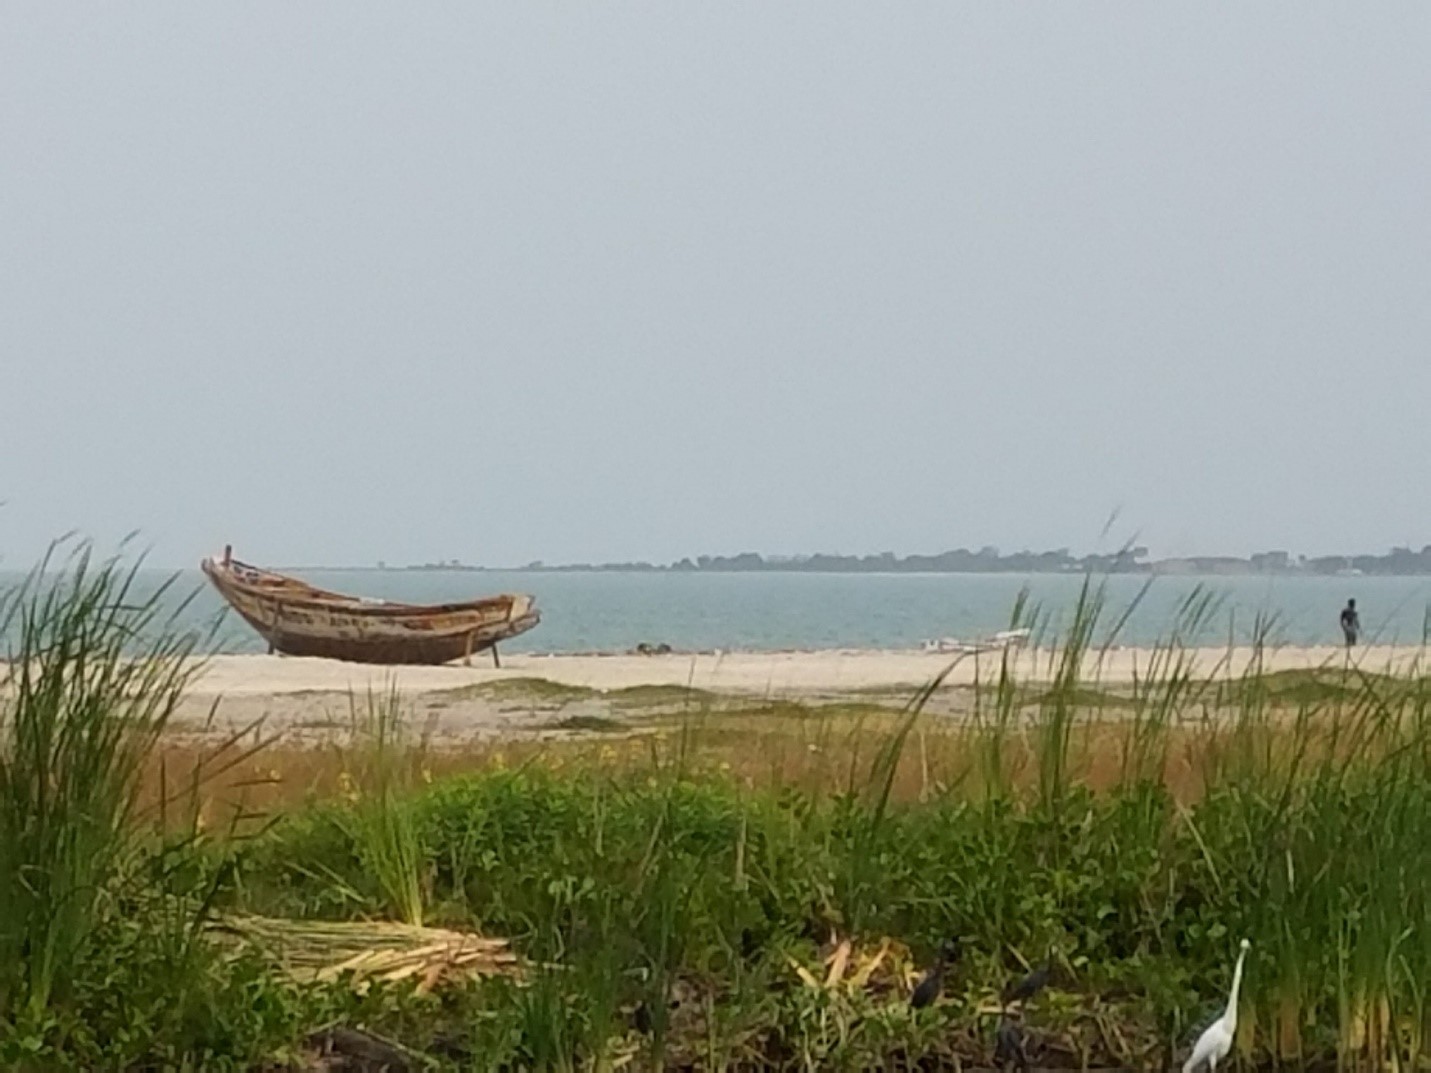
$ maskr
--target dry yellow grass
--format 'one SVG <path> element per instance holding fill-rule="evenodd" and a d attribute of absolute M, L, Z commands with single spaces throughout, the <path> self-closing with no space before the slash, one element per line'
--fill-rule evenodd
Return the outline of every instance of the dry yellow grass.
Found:
<path fill-rule="evenodd" d="M 793 788 L 815 795 L 839 793 L 863 784 L 877 753 L 899 726 L 900 713 L 866 707 L 826 709 L 767 705 L 741 712 L 729 710 L 655 720 L 635 727 L 558 740 L 477 741 L 458 744 L 414 741 L 405 748 L 409 783 L 418 785 L 453 776 L 533 765 L 555 770 L 603 771 L 613 775 L 675 767 L 737 780 L 754 789 Z M 309 746 L 250 737 L 209 746 L 186 739 L 165 742 L 152 758 L 143 780 L 146 815 L 162 814 L 167 827 L 182 826 L 194 819 L 210 830 L 269 816 L 304 804 L 337 799 L 361 784 L 362 748 L 344 744 Z M 1295 749 L 1306 763 L 1334 748 L 1343 754 L 1353 745 L 1333 735 L 1334 711 L 1295 732 L 1287 719 L 1266 719 L 1253 724 L 1222 721 L 1168 725 L 1149 732 L 1144 761 L 1135 764 L 1128 756 L 1137 739 L 1133 723 L 1119 716 L 1103 717 L 1097 709 L 1075 713 L 1064 750 L 1066 778 L 1099 792 L 1137 774 L 1159 777 L 1181 803 L 1194 802 L 1217 771 L 1255 755 L 1272 764 L 1290 762 Z M 892 799 L 905 802 L 922 800 L 956 788 L 976 795 L 990 776 L 991 746 L 997 734 L 1000 770 L 1007 786 L 1029 788 L 1038 785 L 1042 737 L 1049 729 L 1035 720 L 992 728 L 925 718 L 915 725 L 893 772 Z"/>
<path fill-rule="evenodd" d="M 411 979 L 419 992 L 430 990 L 441 983 L 471 976 L 509 975 L 518 971 L 518 960 L 505 940 L 449 930 L 382 921 L 293 921 L 246 915 L 228 915 L 213 922 L 209 932 L 222 941 L 257 950 L 298 983 L 321 983 L 347 979 L 359 990 L 374 980 L 390 983 Z"/>

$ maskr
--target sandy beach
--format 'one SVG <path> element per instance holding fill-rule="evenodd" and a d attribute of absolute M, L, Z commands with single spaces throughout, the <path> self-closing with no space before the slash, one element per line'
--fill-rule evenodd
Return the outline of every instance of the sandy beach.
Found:
<path fill-rule="evenodd" d="M 604 692 L 644 686 L 687 686 L 712 692 L 770 697 L 833 696 L 920 687 L 954 663 L 946 683 L 969 686 L 998 672 L 999 654 L 960 657 L 914 651 L 818 651 L 782 653 L 709 653 L 650 656 L 614 655 L 505 655 L 499 670 L 485 657 L 474 658 L 472 666 L 375 667 L 324 660 L 248 655 L 214 657 L 195 685 L 195 695 L 237 697 L 313 692 L 364 692 L 394 684 L 402 694 L 441 691 L 517 679 L 540 679 L 561 685 Z M 1321 646 L 1268 649 L 1259 654 L 1266 672 L 1354 665 L 1376 673 L 1407 674 L 1426 663 L 1428 652 L 1423 646 L 1388 646 L 1353 649 Z M 1155 653 L 1145 648 L 1121 648 L 1086 658 L 1084 676 L 1105 685 L 1128 684 L 1147 672 Z M 1257 654 L 1250 648 L 1189 649 L 1199 676 L 1241 674 Z M 1049 680 L 1056 667 L 1054 654 L 1045 650 L 1024 650 L 1011 655 L 1018 678 L 1033 682 Z"/>
<path fill-rule="evenodd" d="M 658 656 L 602 655 L 506 655 L 499 670 L 486 658 L 474 659 L 473 666 L 373 667 L 324 660 L 252 655 L 214 656 L 199 675 L 176 721 L 177 731 L 195 733 L 213 710 L 218 715 L 204 734 L 225 733 L 261 720 L 265 730 L 291 741 L 325 740 L 349 727 L 354 696 L 361 707 L 368 691 L 398 690 L 409 717 L 436 738 L 449 740 L 554 734 L 575 715 L 622 718 L 690 703 L 686 688 L 703 691 L 701 703 L 717 702 L 722 707 L 770 701 L 877 703 L 897 708 L 913 691 L 953 665 L 930 711 L 956 715 L 968 703 L 969 687 L 998 675 L 1000 655 L 957 656 L 913 651 L 821 651 L 676 654 Z M 1329 646 L 1281 648 L 1260 653 L 1266 672 L 1355 666 L 1370 672 L 1403 675 L 1425 670 L 1428 652 L 1422 647 L 1368 647 L 1353 651 Z M 1086 680 L 1105 688 L 1125 687 L 1146 674 L 1155 656 L 1151 649 L 1123 648 L 1088 657 L 1083 670 Z M 1242 675 L 1257 654 L 1250 648 L 1188 650 L 1197 674 L 1203 677 Z M 1028 649 L 1010 654 L 1018 678 L 1029 683 L 1048 682 L 1056 666 L 1053 652 Z"/>

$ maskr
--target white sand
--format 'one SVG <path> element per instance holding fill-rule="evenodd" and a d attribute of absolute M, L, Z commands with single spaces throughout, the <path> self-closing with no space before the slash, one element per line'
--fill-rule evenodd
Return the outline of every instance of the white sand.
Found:
<path fill-rule="evenodd" d="M 195 696 L 254 697 L 299 693 L 380 690 L 391 680 L 402 693 L 424 693 L 507 679 L 532 678 L 605 691 L 643 685 L 686 685 L 721 693 L 786 696 L 916 688 L 944 670 L 956 658 L 947 654 L 900 651 L 823 651 L 784 653 L 742 653 L 650 656 L 503 655 L 501 670 L 492 667 L 489 657 L 474 657 L 472 667 L 370 667 L 331 661 L 270 656 L 222 656 L 214 658 L 194 687 Z M 1349 660 L 1367 671 L 1402 674 L 1431 670 L 1427 648 L 1382 646 L 1355 649 Z M 1084 676 L 1113 686 L 1146 674 L 1154 653 L 1147 649 L 1121 648 L 1085 663 Z M 1268 671 L 1347 666 L 1349 658 L 1345 648 L 1324 646 L 1283 648 L 1262 652 L 1263 666 Z M 1223 648 L 1190 650 L 1198 674 L 1209 677 L 1244 672 L 1254 654 L 1252 650 Z M 999 655 L 961 658 L 946 681 L 965 686 L 998 674 Z M 1028 650 L 1015 655 L 1017 676 L 1026 681 L 1049 680 L 1054 669 L 1048 652 Z"/>

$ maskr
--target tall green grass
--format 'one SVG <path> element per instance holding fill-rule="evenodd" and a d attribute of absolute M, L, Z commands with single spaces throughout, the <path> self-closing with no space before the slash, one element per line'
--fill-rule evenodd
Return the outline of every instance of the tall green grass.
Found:
<path fill-rule="evenodd" d="M 113 563 L 94 564 L 87 549 L 80 549 L 54 578 L 49 557 L 22 588 L 6 595 L 0 611 L 0 635 L 13 631 L 18 640 L 10 653 L 0 710 L 0 989 L 0 1011 L 23 1006 L 36 1015 L 62 996 L 74 977 L 78 956 L 104 916 L 113 881 L 128 870 L 138 849 L 138 834 L 132 822 L 141 768 L 198 667 L 192 661 L 194 639 L 162 629 L 161 593 L 134 598 L 136 567 L 126 571 Z"/>
<path fill-rule="evenodd" d="M 175 630 L 167 585 L 143 591 L 136 566 L 94 559 L 87 544 L 67 552 L 58 545 L 24 583 L 0 595 L 0 635 L 11 640 L 0 675 L 0 1065 L 7 1069 L 232 1068 L 249 1063 L 293 1031 L 291 1006 L 248 959 L 217 959 L 201 939 L 201 924 L 229 874 L 227 853 L 199 852 L 197 831 L 165 832 L 161 814 L 176 801 L 162 791 L 153 811 L 141 810 L 141 780 L 161 735 L 202 663 L 193 658 L 203 638 Z"/>
<path fill-rule="evenodd" d="M 350 700 L 352 743 L 345 758 L 348 769 L 344 772 L 352 806 L 342 817 L 363 866 L 376 881 L 388 908 L 400 921 L 420 927 L 424 922 L 427 900 L 427 862 L 415 827 L 410 800 L 420 774 L 424 744 L 410 739 L 396 685 L 379 694 L 369 690 L 365 706 L 359 707 L 355 698 Z"/>
<path fill-rule="evenodd" d="M 1295 1068 L 1333 1058 L 1348 1066 L 1415 1068 L 1431 1059 L 1426 982 L 1431 970 L 1431 688 L 1423 675 L 1392 679 L 1344 661 L 1301 677 L 1266 673 L 1264 654 L 1275 623 L 1258 622 L 1250 660 L 1194 669 L 1189 643 L 1221 609 L 1206 591 L 1193 592 L 1131 687 L 1104 688 L 1097 675 L 1130 609 L 1108 607 L 1105 589 L 1090 580 L 1071 622 L 1055 637 L 1038 610 L 1021 601 L 1012 620 L 1035 626 L 1047 662 L 1038 684 L 1019 679 L 1014 657 L 983 657 L 960 767 L 904 801 L 893 793 L 897 772 L 926 731 L 943 733 L 924 704 L 941 685 L 921 691 L 874 754 L 856 758 L 831 725 L 791 728 L 846 790 L 828 798 L 779 782 L 752 786 L 699 764 L 703 713 L 694 710 L 672 742 L 652 741 L 645 771 L 529 767 L 443 781 L 412 797 L 414 832 L 433 868 L 433 899 L 450 921 L 510 934 L 531 957 L 553 967 L 513 1008 L 522 1012 L 509 1037 L 534 1068 L 616 1053 L 631 1037 L 629 1009 L 643 1007 L 651 1034 L 639 1043 L 651 1067 L 866 1068 L 977 1057 L 993 1027 L 975 1011 L 1007 978 L 1052 953 L 1065 979 L 1029 1019 L 1085 1061 L 1143 1066 L 1171 1060 L 1188 1033 L 1220 1003 L 1238 938 L 1252 937 L 1239 1046 L 1243 1059 Z M 789 961 L 810 964 L 833 934 L 871 943 L 889 935 L 921 960 L 958 934 L 969 951 L 947 1004 L 927 1023 L 908 1019 L 900 990 L 853 993 L 802 990 Z M 255 906 L 281 912 L 334 912 L 323 881 L 298 863 L 319 858 L 356 885 L 362 854 L 332 845 L 313 818 L 301 815 L 249 865 Z M 377 900 L 337 910 L 356 914 L 382 909 Z"/>
<path fill-rule="evenodd" d="M 1038 684 L 1021 678 L 1013 656 L 982 656 L 967 727 L 939 726 L 929 707 L 940 679 L 912 698 L 885 739 L 807 713 L 790 732 L 840 793 L 713 772 L 700 755 L 708 713 L 693 702 L 671 740 L 651 736 L 644 769 L 556 768 L 556 758 L 429 784 L 393 691 L 354 702 L 355 746 L 345 754 L 351 795 L 296 813 L 248 844 L 162 833 L 139 812 L 140 775 L 198 666 L 196 639 L 173 633 L 154 596 L 138 596 L 134 572 L 78 554 L 3 598 L 0 634 L 16 638 L 0 702 L 0 1061 L 31 1068 L 92 1067 L 108 1044 L 132 1067 L 239 1068 L 294 1034 L 324 1001 L 425 1045 L 438 1028 L 457 1035 L 476 1068 L 611 1069 L 636 1052 L 640 1068 L 848 1069 L 949 1067 L 986 1056 L 992 1023 L 978 1012 L 1006 979 L 1051 954 L 1063 978 L 1028 1014 L 1071 1064 L 1162 1065 L 1221 998 L 1238 938 L 1252 938 L 1237 1061 L 1298 1069 L 1332 1060 L 1347 1068 L 1426 1068 L 1431 1052 L 1431 682 L 1423 673 L 1393 678 L 1344 658 L 1313 673 L 1268 674 L 1264 657 L 1276 623 L 1257 622 L 1250 661 L 1194 669 L 1189 644 L 1221 610 L 1206 592 L 1194 591 L 1130 687 L 1105 686 L 1098 673 L 1132 607 L 1110 608 L 1104 588 L 1090 579 L 1061 629 L 1022 598 L 1011 623 L 1034 628 L 1043 662 Z M 495 981 L 422 1005 L 380 989 L 359 1000 L 299 1000 L 252 965 L 212 957 L 197 927 L 213 904 L 232 899 L 253 910 L 300 916 L 392 916 L 509 934 L 532 964 L 526 982 Z M 833 936 L 866 951 L 891 938 L 889 965 L 869 988 L 809 988 L 791 965 L 818 970 Z M 945 1004 L 914 1017 L 901 978 L 956 934 L 967 948 Z M 950 767 L 931 778 L 926 746 L 933 739 L 959 743 Z M 921 770 L 917 795 L 896 792 L 912 764 Z"/>

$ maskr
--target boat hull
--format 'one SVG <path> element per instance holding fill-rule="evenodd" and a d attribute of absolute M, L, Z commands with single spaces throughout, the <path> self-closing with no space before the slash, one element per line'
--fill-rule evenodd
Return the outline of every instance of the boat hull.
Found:
<path fill-rule="evenodd" d="M 464 659 L 533 628 L 541 619 L 531 596 L 503 595 L 468 602 L 433 606 L 383 603 L 320 590 L 300 581 L 227 558 L 204 559 L 200 567 L 229 605 L 277 652 L 293 656 L 325 658 L 365 664 L 411 664 L 436 665 Z"/>

